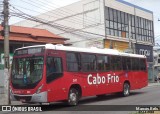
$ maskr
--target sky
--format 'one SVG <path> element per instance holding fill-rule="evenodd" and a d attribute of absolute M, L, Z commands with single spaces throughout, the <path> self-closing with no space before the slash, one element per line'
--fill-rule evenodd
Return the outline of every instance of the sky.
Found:
<path fill-rule="evenodd" d="M 62 6 L 68 5 L 75 2 L 79 1 L 81 0 L 9 0 L 10 4 L 24 12 L 27 13 L 31 15 L 38 15 L 57 8 L 60 7 L 64 7 Z M 160 42 L 160 21 L 158 21 L 158 17 L 160 20 L 160 0 L 123 0 L 129 2 L 138 6 L 142 7 L 151 11 L 153 11 L 154 17 L 154 26 L 155 40 L 158 42 Z M 11 25 L 21 20 L 20 18 L 11 17 L 9 21 Z"/>

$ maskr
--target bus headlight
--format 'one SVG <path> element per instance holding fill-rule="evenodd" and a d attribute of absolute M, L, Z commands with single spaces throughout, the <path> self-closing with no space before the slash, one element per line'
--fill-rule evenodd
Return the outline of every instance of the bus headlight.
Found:
<path fill-rule="evenodd" d="M 37 94 L 40 93 L 43 86 L 43 83 L 37 90 L 36 92 Z"/>

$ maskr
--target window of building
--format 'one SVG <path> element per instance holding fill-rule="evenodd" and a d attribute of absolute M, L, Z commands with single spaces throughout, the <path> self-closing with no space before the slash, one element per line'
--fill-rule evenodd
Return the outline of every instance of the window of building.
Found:
<path fill-rule="evenodd" d="M 114 22 L 114 29 L 118 29 L 118 23 L 116 22 Z"/>
<path fill-rule="evenodd" d="M 114 36 L 114 30 L 112 29 L 109 31 L 111 32 L 110 35 Z"/>
<path fill-rule="evenodd" d="M 133 15 L 131 15 L 131 22 L 132 20 L 131 25 L 134 26 L 135 26 L 135 16 Z"/>
<path fill-rule="evenodd" d="M 121 21 L 124 25 L 125 21 L 124 23 L 125 19 L 124 16 L 124 12 L 121 12 Z"/>
<path fill-rule="evenodd" d="M 140 17 L 130 14 L 120 11 L 107 7 L 106 11 L 106 15 L 110 16 L 109 17 L 109 21 L 108 18 L 107 16 L 106 18 L 108 21 L 106 21 L 106 27 L 109 28 L 108 32 L 110 33 L 108 34 L 115 36 L 120 36 L 125 38 L 130 36 L 128 36 L 129 30 L 129 20 L 131 21 L 130 26 L 131 24 L 131 34 L 132 38 L 140 41 L 148 41 L 149 38 L 152 43 L 153 41 L 153 36 L 154 38 L 153 31 L 153 21 L 145 19 L 145 18 Z M 109 15 L 107 14 L 108 12 L 109 14 Z M 106 32 L 108 35 L 107 31 Z"/>
<path fill-rule="evenodd" d="M 121 31 L 118 31 L 118 36 L 121 37 L 122 35 Z"/>
<path fill-rule="evenodd" d="M 114 30 L 115 36 L 118 36 L 118 30 Z"/>
<path fill-rule="evenodd" d="M 125 15 L 125 24 L 128 24 L 129 20 L 128 18 L 128 14 L 126 12 Z"/>
<path fill-rule="evenodd" d="M 109 35 L 110 35 L 110 29 L 108 28 L 106 28 L 106 34 Z"/>
<path fill-rule="evenodd" d="M 117 10 L 113 10 L 114 12 L 114 21 L 117 22 L 118 21 L 117 14 Z"/>
<path fill-rule="evenodd" d="M 117 11 L 118 15 L 118 22 L 121 23 L 121 12 L 119 11 Z"/>
<path fill-rule="evenodd" d="M 112 28 L 114 28 L 113 21 L 110 21 L 110 28 L 114 29 Z"/>
<path fill-rule="evenodd" d="M 121 23 L 118 23 L 118 30 L 121 30 Z"/>
<path fill-rule="evenodd" d="M 136 39 L 136 38 L 135 34 L 132 34 L 132 38 L 135 39 Z"/>
<path fill-rule="evenodd" d="M 131 27 L 132 30 L 130 31 L 133 33 L 135 33 L 135 27 Z"/>
<path fill-rule="evenodd" d="M 105 13 L 106 11 L 106 19 L 109 20 L 109 8 L 108 7 L 104 8 L 106 9 Z"/>
<path fill-rule="evenodd" d="M 113 14 L 113 9 L 109 8 L 109 19 L 113 21 L 113 17 L 114 19 Z"/>
<path fill-rule="evenodd" d="M 106 20 L 106 27 L 110 28 L 109 27 L 110 25 L 108 20 Z"/>

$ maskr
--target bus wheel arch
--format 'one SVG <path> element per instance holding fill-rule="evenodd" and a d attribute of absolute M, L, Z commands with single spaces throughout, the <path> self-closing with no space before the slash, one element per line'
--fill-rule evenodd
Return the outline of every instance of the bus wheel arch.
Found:
<path fill-rule="evenodd" d="M 131 95 L 130 94 L 130 87 L 131 89 L 130 83 L 127 79 L 123 84 L 123 92 L 122 93 L 124 97 Z"/>
<path fill-rule="evenodd" d="M 71 86 L 68 92 L 68 105 L 73 106 L 77 105 L 80 98 L 81 98 L 82 94 L 82 90 L 80 85 L 78 84 L 75 84 L 71 85 Z"/>

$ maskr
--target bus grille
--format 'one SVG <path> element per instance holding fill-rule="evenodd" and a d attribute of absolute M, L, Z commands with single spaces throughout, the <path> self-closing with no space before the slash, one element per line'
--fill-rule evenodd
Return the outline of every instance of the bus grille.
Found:
<path fill-rule="evenodd" d="M 14 96 L 16 100 L 20 101 L 21 100 L 25 100 L 27 102 L 31 101 L 31 98 L 33 97 L 29 96 Z"/>

